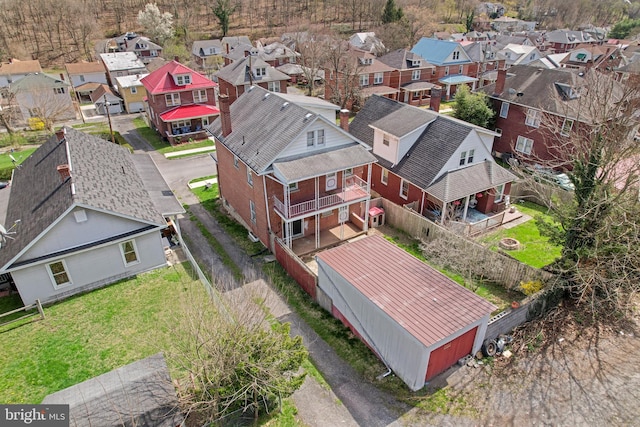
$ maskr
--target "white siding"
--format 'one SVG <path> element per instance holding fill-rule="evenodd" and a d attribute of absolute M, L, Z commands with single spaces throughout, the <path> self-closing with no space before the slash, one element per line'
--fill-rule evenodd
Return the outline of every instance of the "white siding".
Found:
<path fill-rule="evenodd" d="M 338 147 L 354 143 L 354 138 L 350 135 L 331 123 L 327 123 L 326 121 L 317 119 L 312 125 L 307 128 L 282 151 L 278 157 L 278 159 L 304 154 L 308 154 L 318 150 L 322 150 L 333 147 Z M 319 130 L 324 128 L 325 134 L 325 142 L 323 146 L 311 148 L 307 146 L 307 132 Z"/>
<path fill-rule="evenodd" d="M 379 156 L 392 163 L 395 164 L 397 163 L 397 155 L 399 147 L 399 143 L 398 138 L 387 134 L 389 139 L 389 145 L 387 146 L 383 144 L 384 134 L 381 130 L 375 129 L 374 132 L 373 150 L 373 154 Z"/>
<path fill-rule="evenodd" d="M 428 359 L 428 353 L 423 344 L 410 334 L 376 305 L 324 262 L 318 259 L 318 285 L 331 299 L 333 304 L 370 345 L 377 350 L 396 375 L 402 379 L 413 391 L 418 390 L 424 386 Z"/>
<path fill-rule="evenodd" d="M 471 131 L 434 179 L 435 182 L 442 174 L 463 167 L 468 167 L 468 163 L 462 166 L 460 164 L 460 157 L 462 152 L 469 152 L 469 150 L 475 150 L 472 164 L 477 164 L 485 160 L 494 161 L 489 150 L 487 150 L 486 143 L 475 131 Z"/>
<path fill-rule="evenodd" d="M 37 243 L 17 260 L 22 261 L 83 245 L 87 243 L 109 238 L 113 236 L 137 230 L 148 225 L 140 222 L 93 210 L 84 209 L 88 220 L 78 223 L 73 213 L 81 208 L 75 208 L 41 238 Z"/>
<path fill-rule="evenodd" d="M 400 143 L 398 153 L 398 157 L 394 163 L 398 163 L 408 152 L 420 136 L 424 131 L 427 126 L 426 124 L 417 128 L 413 131 L 404 136 L 400 139 Z"/>
<path fill-rule="evenodd" d="M 162 245 L 161 236 L 157 230 L 144 235 L 130 238 L 125 240 L 135 239 L 139 263 L 129 267 L 125 267 L 120 248 L 120 242 L 115 242 L 109 245 L 73 254 L 54 260 L 48 260 L 42 263 L 10 272 L 25 304 L 31 304 L 38 298 L 43 302 L 61 299 L 79 292 L 90 290 L 139 273 L 166 265 L 166 261 Z M 64 259 L 67 269 L 67 273 L 72 281 L 72 285 L 55 290 L 46 265 L 59 259 Z"/>
<path fill-rule="evenodd" d="M 73 87 L 77 87 L 82 85 L 86 83 L 94 82 L 95 83 L 108 84 L 105 72 L 98 73 L 88 73 L 69 75 Z M 83 82 L 80 77 L 81 75 L 85 77 Z"/>

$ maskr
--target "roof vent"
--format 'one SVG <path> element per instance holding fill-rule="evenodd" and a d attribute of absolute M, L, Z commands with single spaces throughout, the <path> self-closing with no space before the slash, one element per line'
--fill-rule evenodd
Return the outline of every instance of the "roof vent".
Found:
<path fill-rule="evenodd" d="M 247 92 L 250 92 L 256 87 L 253 85 L 251 86 L 247 89 Z"/>
<path fill-rule="evenodd" d="M 512 95 L 516 94 L 516 90 L 513 88 L 509 88 L 508 91 L 509 94 Z"/>
<path fill-rule="evenodd" d="M 516 96 L 521 97 L 525 94 L 522 92 L 518 92 L 516 95 Z"/>
<path fill-rule="evenodd" d="M 265 93 L 264 97 L 263 98 L 263 99 L 267 99 L 270 95 L 270 93 Z"/>
<path fill-rule="evenodd" d="M 311 113 L 307 113 L 305 116 L 304 120 L 308 120 L 309 118 L 313 116 L 313 114 Z"/>
<path fill-rule="evenodd" d="M 281 107 L 281 110 L 285 109 L 289 104 L 289 102 L 284 102 Z"/>

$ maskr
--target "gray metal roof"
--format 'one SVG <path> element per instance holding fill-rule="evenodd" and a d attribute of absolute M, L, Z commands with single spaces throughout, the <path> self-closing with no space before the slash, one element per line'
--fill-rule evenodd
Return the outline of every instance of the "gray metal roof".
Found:
<path fill-rule="evenodd" d="M 178 402 L 165 360 L 162 352 L 119 368 L 99 376 L 46 396 L 42 404 L 70 404 L 70 425 L 77 427 L 99 427 L 124 426 L 173 427 L 180 425 L 185 420 L 178 407 Z"/>
<path fill-rule="evenodd" d="M 101 59 L 108 71 L 139 69 L 145 69 L 145 65 L 137 56 L 134 52 L 116 52 L 112 53 L 103 53 L 99 55 Z"/>
<path fill-rule="evenodd" d="M 29 74 L 16 82 L 12 83 L 10 86 L 10 91 L 14 93 L 25 91 L 30 91 L 39 90 L 47 88 L 62 88 L 70 86 L 69 84 L 62 80 L 53 77 L 43 73 L 36 73 L 34 74 Z"/>
<path fill-rule="evenodd" d="M 364 165 L 369 163 L 376 162 L 376 157 L 366 149 L 360 145 L 351 145 L 353 146 L 344 147 L 301 157 L 279 160 L 273 164 L 273 168 L 277 171 L 285 178 L 287 183 L 295 182 L 314 177 L 323 174 L 339 171 Z"/>
<path fill-rule="evenodd" d="M 14 171 L 6 219 L 7 229 L 17 220 L 21 220 L 14 239 L 0 249 L 0 267 L 3 267 L 51 225 L 66 211 L 75 204 L 112 213 L 142 222 L 141 227 L 150 225 L 164 226 L 164 219 L 155 207 L 135 167 L 128 150 L 103 139 L 66 127 L 66 135 L 63 142 L 59 142 L 56 134 L 41 146 Z M 70 164 L 72 179 L 63 181 L 56 166 Z M 76 193 L 72 195 L 72 186 Z"/>
<path fill-rule="evenodd" d="M 518 178 L 509 171 L 491 160 L 485 160 L 485 162 L 474 164 L 468 167 L 448 172 L 443 175 L 433 184 L 426 188 L 426 191 L 438 199 L 446 203 L 463 198 L 470 194 L 479 193 L 503 184 L 514 181 Z"/>
<path fill-rule="evenodd" d="M 220 119 L 216 119 L 207 130 L 252 169 L 258 173 L 264 173 L 291 142 L 309 126 L 317 120 L 325 120 L 320 116 L 310 111 L 258 86 L 253 86 L 235 101 L 230 107 L 231 114 L 232 132 L 225 138 L 221 136 L 221 130 Z M 360 145 L 365 149 L 361 142 L 354 138 L 353 145 Z M 334 123 L 326 122 L 340 130 Z"/>
<path fill-rule="evenodd" d="M 131 156 L 135 166 L 144 184 L 144 187 L 149 195 L 156 208 L 164 217 L 176 215 L 185 212 L 185 210 L 176 197 L 162 176 L 157 167 L 150 154 L 145 153 L 141 154 L 134 154 Z"/>

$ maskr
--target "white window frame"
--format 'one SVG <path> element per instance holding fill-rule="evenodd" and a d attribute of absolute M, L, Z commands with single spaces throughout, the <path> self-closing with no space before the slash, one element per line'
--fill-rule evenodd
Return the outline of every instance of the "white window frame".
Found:
<path fill-rule="evenodd" d="M 458 51 L 454 51 L 452 54 L 452 59 L 455 60 L 459 60 L 460 54 L 460 52 Z"/>
<path fill-rule="evenodd" d="M 256 224 L 257 220 L 257 217 L 255 208 L 255 204 L 251 199 L 250 202 L 250 221 L 254 224 Z"/>
<path fill-rule="evenodd" d="M 281 91 L 281 86 L 280 81 L 271 81 L 267 83 L 267 87 L 268 91 L 276 93 L 280 93 Z"/>
<path fill-rule="evenodd" d="M 382 142 L 384 146 L 390 146 L 390 137 L 387 133 L 383 134 L 383 138 Z"/>
<path fill-rule="evenodd" d="M 299 182 L 292 182 L 294 183 L 290 183 L 288 186 L 290 192 L 294 192 L 299 190 L 298 183 Z"/>
<path fill-rule="evenodd" d="M 359 79 L 359 83 L 361 87 L 364 87 L 369 86 L 369 75 L 368 73 L 366 74 L 360 74 Z"/>
<path fill-rule="evenodd" d="M 463 74 L 463 65 L 459 65 L 459 69 L 458 74 Z"/>
<path fill-rule="evenodd" d="M 130 88 L 130 93 L 133 94 L 137 94 L 137 87 L 133 86 L 131 87 Z"/>
<path fill-rule="evenodd" d="M 191 124 L 191 120 L 189 119 L 185 119 L 187 120 L 181 120 L 173 122 L 171 122 L 171 126 L 173 130 L 189 126 L 190 128 Z"/>
<path fill-rule="evenodd" d="M 314 147 L 315 145 L 315 131 L 308 131 L 307 134 L 307 147 Z"/>
<path fill-rule="evenodd" d="M 255 68 L 255 76 L 257 77 L 261 77 L 266 76 L 266 67 L 258 67 L 260 68 Z"/>
<path fill-rule="evenodd" d="M 235 154 L 234 156 L 234 166 L 237 170 L 239 167 L 239 159 Z"/>
<path fill-rule="evenodd" d="M 466 164 L 467 154 L 467 152 L 466 151 L 462 151 L 460 155 L 459 165 L 462 166 Z"/>
<path fill-rule="evenodd" d="M 467 164 L 469 164 L 473 162 L 475 153 L 475 149 L 470 149 L 468 152 L 467 160 Z"/>
<path fill-rule="evenodd" d="M 181 86 L 185 86 L 191 84 L 191 76 L 190 74 L 186 74 L 184 75 L 176 75 L 175 79 L 176 85 Z"/>
<path fill-rule="evenodd" d="M 416 80 L 420 80 L 421 74 L 421 70 L 419 69 L 418 70 L 414 70 L 413 69 L 411 78 L 414 82 Z"/>
<path fill-rule="evenodd" d="M 345 177 L 346 176 L 352 176 L 353 174 L 353 168 L 348 168 L 344 170 Z"/>
<path fill-rule="evenodd" d="M 309 148 L 319 146 L 321 147 L 325 145 L 325 138 L 326 134 L 325 129 L 316 129 L 318 130 L 307 131 L 307 147 Z"/>
<path fill-rule="evenodd" d="M 575 122 L 573 119 L 565 118 L 561 128 L 561 135 L 564 136 L 568 136 L 571 132 Z"/>
<path fill-rule="evenodd" d="M 202 117 L 201 120 L 202 126 L 205 127 L 203 126 L 208 126 L 210 124 L 209 119 L 209 118 L 207 115 L 206 117 Z"/>
<path fill-rule="evenodd" d="M 202 103 L 206 102 L 208 98 L 207 95 L 206 89 L 201 89 L 199 90 L 194 90 L 193 93 L 193 98 L 194 102 L 198 103 Z"/>
<path fill-rule="evenodd" d="M 436 75 L 437 69 L 436 71 L 436 67 L 433 67 L 432 70 L 432 76 Z"/>
<path fill-rule="evenodd" d="M 374 85 L 382 84 L 384 79 L 384 73 L 380 72 L 374 74 Z"/>
<path fill-rule="evenodd" d="M 494 203 L 498 203 L 502 202 L 504 195 L 505 184 L 502 184 L 494 188 L 496 191 L 494 199 Z"/>
<path fill-rule="evenodd" d="M 500 110 L 500 115 L 498 115 L 502 118 L 507 118 L 508 116 L 509 108 L 510 104 L 507 102 L 502 102 L 502 104 Z"/>
<path fill-rule="evenodd" d="M 515 149 L 517 151 L 527 155 L 531 154 L 534 142 L 532 139 L 524 137 L 519 135 L 516 142 Z"/>
<path fill-rule="evenodd" d="M 319 146 L 324 146 L 325 142 L 325 130 L 323 129 L 320 129 L 316 130 L 316 145 Z"/>
<path fill-rule="evenodd" d="M 247 182 L 252 188 L 253 186 L 253 180 L 252 173 L 251 169 L 247 166 L 246 168 Z"/>
<path fill-rule="evenodd" d="M 73 285 L 73 282 L 69 274 L 68 268 L 64 259 L 60 259 L 62 260 L 55 261 L 47 264 L 47 271 L 49 275 L 53 285 L 54 289 L 58 289 L 67 287 Z M 54 273 L 50 266 L 59 263 L 63 266 L 63 271 L 58 273 Z M 55 277 L 62 274 L 66 274 L 67 280 L 68 281 L 58 284 Z"/>
<path fill-rule="evenodd" d="M 59 88 L 54 88 L 54 93 L 58 95 L 64 94 L 65 92 L 65 88 L 63 87 L 57 87 Z"/>
<path fill-rule="evenodd" d="M 404 199 L 408 199 L 409 189 L 409 182 L 404 179 L 401 179 L 400 187 L 400 191 L 399 196 Z M 405 188 L 406 186 L 406 190 L 405 192 Z"/>
<path fill-rule="evenodd" d="M 85 78 L 84 75 L 79 75 L 79 78 L 80 82 L 85 82 Z"/>
<path fill-rule="evenodd" d="M 127 267 L 141 263 L 137 249 L 136 240 L 128 240 L 119 244 L 120 250 L 125 267 Z M 128 253 L 133 253 L 135 257 L 135 260 L 129 262 L 126 257 Z M 132 243 L 132 252 L 125 252 L 125 247 L 128 243 Z"/>
<path fill-rule="evenodd" d="M 537 128 L 540 126 L 542 111 L 530 108 L 527 110 L 525 122 L 526 125 L 532 127 Z"/>
<path fill-rule="evenodd" d="M 445 69 L 444 75 L 447 76 L 449 75 L 449 66 L 446 66 Z"/>
<path fill-rule="evenodd" d="M 166 106 L 170 107 L 173 106 L 177 106 L 181 105 L 180 93 L 176 92 L 177 93 L 169 93 L 165 94 L 165 98 Z"/>
<path fill-rule="evenodd" d="M 387 185 L 388 183 L 388 175 L 389 171 L 388 170 L 383 168 L 381 173 L 381 177 L 380 180 L 382 184 Z"/>

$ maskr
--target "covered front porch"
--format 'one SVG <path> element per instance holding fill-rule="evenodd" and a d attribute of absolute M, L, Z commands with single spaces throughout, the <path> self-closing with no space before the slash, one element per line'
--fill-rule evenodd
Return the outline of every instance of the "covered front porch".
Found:
<path fill-rule="evenodd" d="M 458 87 L 461 85 L 468 85 L 472 91 L 475 90 L 478 79 L 464 75 L 451 75 L 439 79 L 439 83 L 445 86 L 445 94 L 444 99 L 447 101 L 454 97 Z"/>
<path fill-rule="evenodd" d="M 205 105 L 193 104 L 195 105 L 181 106 L 160 114 L 161 119 L 165 125 L 164 135 L 172 145 L 183 143 L 192 140 L 199 140 L 206 139 L 208 135 L 205 128 L 219 115 L 219 109 L 209 105 Z"/>
<path fill-rule="evenodd" d="M 435 84 L 427 82 L 411 82 L 401 86 L 401 92 L 399 97 L 399 101 L 412 105 L 417 106 L 430 105 L 433 88 L 439 88 L 439 86 Z"/>

